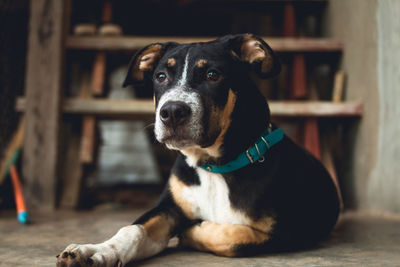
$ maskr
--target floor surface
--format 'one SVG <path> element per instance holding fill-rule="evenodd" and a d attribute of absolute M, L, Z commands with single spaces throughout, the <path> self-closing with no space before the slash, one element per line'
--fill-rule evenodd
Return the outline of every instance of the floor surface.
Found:
<path fill-rule="evenodd" d="M 347 213 L 342 216 L 330 239 L 312 250 L 293 253 L 279 254 L 267 254 L 249 258 L 227 258 L 215 256 L 211 254 L 192 251 L 184 251 L 173 248 L 168 249 L 156 257 L 127 265 L 132 266 L 205 266 L 209 267 L 220 266 L 356 266 L 400 266 L 400 217 Z M 112 235 L 121 227 L 129 224 L 144 211 L 139 209 L 135 210 L 69 212 L 59 211 L 49 214 L 31 213 L 32 224 L 25 226 L 17 224 L 14 212 L 0 212 L 0 266 L 55 266 L 56 257 L 69 243 L 93 243 L 103 241 Z"/>

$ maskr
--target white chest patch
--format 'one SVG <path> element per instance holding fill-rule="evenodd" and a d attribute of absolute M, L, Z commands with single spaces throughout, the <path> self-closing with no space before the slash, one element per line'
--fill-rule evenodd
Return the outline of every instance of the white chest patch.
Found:
<path fill-rule="evenodd" d="M 196 218 L 214 222 L 221 224 L 225 223 L 234 224 L 248 225 L 249 221 L 248 217 L 239 211 L 232 209 L 229 197 L 229 189 L 223 177 L 219 174 L 210 173 L 204 170 L 198 168 L 197 171 L 200 181 L 200 185 L 192 186 L 184 188 L 182 194 L 186 201 L 190 202 L 192 206 L 193 217 Z"/>

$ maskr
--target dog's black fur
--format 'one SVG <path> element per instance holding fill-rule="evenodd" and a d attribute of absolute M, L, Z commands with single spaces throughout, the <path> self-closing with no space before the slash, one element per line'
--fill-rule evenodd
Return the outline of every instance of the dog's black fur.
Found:
<path fill-rule="evenodd" d="M 264 161 L 251 164 L 230 173 L 220 174 L 211 173 L 199 167 L 204 164 L 222 165 L 233 160 L 252 145 L 271 126 L 268 104 L 250 77 L 252 72 L 263 78 L 275 77 L 280 71 L 279 60 L 269 46 L 259 37 L 249 34 L 225 36 L 209 43 L 180 44 L 174 43 L 152 44 L 139 51 L 133 58 L 124 85 L 141 84 L 154 90 L 154 99 L 156 106 L 155 132 L 157 140 L 180 152 L 171 173 L 170 178 L 157 206 L 136 220 L 133 225 L 121 228 L 119 232 L 107 241 L 97 244 L 69 245 L 57 258 L 57 266 L 122 266 L 128 262 L 157 254 L 165 248 L 171 236 L 179 236 L 182 244 L 224 256 L 240 256 L 263 252 L 296 250 L 310 247 L 328 236 L 335 224 L 340 210 L 340 203 L 336 187 L 323 165 L 307 151 L 297 145 L 286 136 L 266 152 Z"/>
<path fill-rule="evenodd" d="M 245 34 L 245 35 L 229 35 L 212 42 L 180 45 L 175 43 L 158 44 L 159 49 L 152 68 L 142 72 L 142 77 L 133 74 L 137 69 L 139 58 L 151 45 L 139 51 L 132 61 L 125 85 L 143 83 L 153 88 L 156 106 L 162 95 L 176 84 L 175 75 L 182 72 L 185 56 L 190 51 L 193 60 L 206 59 L 207 67 L 195 69 L 188 74 L 190 90 L 196 90 L 201 97 L 201 105 L 209 107 L 199 123 L 203 125 L 204 130 L 199 138 L 193 141 L 203 149 L 214 143 L 219 133 L 218 131 L 209 131 L 210 117 L 208 113 L 213 107 L 222 108 L 226 105 L 230 88 L 237 97 L 231 117 L 231 121 L 220 149 L 221 153 L 219 157 L 206 156 L 199 159 L 197 166 L 205 163 L 221 165 L 231 161 L 253 144 L 270 124 L 270 113 L 267 103 L 250 76 L 251 71 L 263 78 L 275 77 L 280 71 L 280 64 L 278 58 L 267 44 L 257 36 Z M 235 251 L 234 255 L 242 255 L 254 251 L 254 247 L 271 249 L 289 250 L 308 247 L 328 236 L 336 222 L 340 208 L 337 190 L 330 176 L 322 164 L 307 151 L 285 136 L 283 140 L 274 146 L 266 153 L 264 162 L 252 164 L 233 172 L 222 175 L 229 189 L 229 197 L 232 207 L 256 221 L 266 216 L 273 217 L 276 222 L 270 233 L 271 238 L 261 244 L 244 243 L 232 244 Z M 188 227 L 202 218 L 188 218 L 179 205 L 175 202 L 168 184 L 157 207 L 138 219 L 134 224 L 143 224 L 151 218 L 160 214 L 173 218 L 171 236 L 181 234 Z M 171 172 L 188 187 L 201 184 L 195 166 L 189 166 L 185 155 L 180 154 Z M 249 39 L 255 41 L 257 47 L 262 47 L 269 61 L 268 71 L 262 70 L 263 58 L 249 62 L 242 58 L 243 49 L 242 44 Z M 218 71 L 221 76 L 217 81 L 209 82 L 203 79 L 209 69 Z M 157 82 L 156 74 L 164 71 L 167 75 L 168 82 Z M 172 67 L 167 67 L 167 61 L 173 57 L 177 63 Z M 185 138 L 184 134 L 176 133 L 177 138 Z"/>

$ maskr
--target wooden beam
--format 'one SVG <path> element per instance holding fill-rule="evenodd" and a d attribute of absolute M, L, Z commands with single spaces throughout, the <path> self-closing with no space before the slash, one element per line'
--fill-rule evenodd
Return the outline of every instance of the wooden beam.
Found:
<path fill-rule="evenodd" d="M 23 117 L 22 117 L 19 122 L 17 130 L 16 130 L 11 139 L 9 143 L 4 151 L 4 154 L 2 158 L 0 158 L 0 187 L 7 176 L 8 176 L 9 172 L 10 165 L 15 163 L 12 163 L 13 156 L 15 156 L 15 152 L 23 146 L 24 133 L 25 121 Z"/>
<path fill-rule="evenodd" d="M 56 194 L 58 158 L 58 152 L 60 121 L 60 109 L 62 89 L 64 57 L 63 38 L 65 30 L 65 15 L 68 8 L 68 1 L 50 0 L 30 0 L 30 28 L 28 40 L 27 69 L 25 85 L 26 94 L 25 117 L 26 123 L 25 130 L 23 164 L 24 190 L 29 208 L 33 209 L 48 210 L 54 209 L 56 204 Z"/>
<path fill-rule="evenodd" d="M 82 180 L 84 175 L 84 171 L 83 167 L 81 163 L 80 151 L 81 145 L 81 136 L 75 132 L 74 132 L 72 124 L 63 124 L 63 141 L 66 142 L 64 154 L 64 163 L 60 167 L 61 171 L 60 175 L 61 179 L 60 184 L 61 184 L 60 188 L 62 189 L 60 193 L 60 208 L 74 209 L 78 207 L 82 185 Z"/>
<path fill-rule="evenodd" d="M 304 137 L 303 144 L 305 148 L 309 151 L 318 159 L 320 159 L 320 135 L 319 130 L 318 119 L 314 117 L 312 118 L 307 118 L 304 123 Z"/>
<path fill-rule="evenodd" d="M 66 41 L 66 46 L 68 49 L 89 50 L 126 50 L 128 51 L 137 50 L 151 43 L 160 42 L 165 42 L 174 41 L 180 43 L 205 42 L 214 40 L 218 37 L 170 37 L 151 36 L 147 37 L 139 36 L 115 36 L 111 37 L 93 36 L 69 36 Z M 343 48 L 343 43 L 337 40 L 318 38 L 297 38 L 293 37 L 279 38 L 262 37 L 276 52 L 340 52 Z"/>
<path fill-rule="evenodd" d="M 84 99 L 71 98 L 63 100 L 62 110 L 64 114 L 77 115 L 94 115 L 103 118 L 112 118 L 116 119 L 121 118 L 137 118 L 143 116 L 148 117 L 154 116 L 154 105 L 152 100 L 121 100 L 99 99 Z M 347 102 L 335 103 L 328 101 L 269 101 L 272 116 L 277 117 L 361 117 L 363 109 L 361 102 Z M 24 98 L 18 98 L 16 106 L 18 111 L 23 112 L 26 104 Z"/>
<path fill-rule="evenodd" d="M 363 105 L 359 102 L 353 102 L 333 103 L 329 101 L 269 101 L 269 104 L 271 111 L 272 116 L 289 117 L 356 117 L 361 117 L 363 110 Z"/>
<path fill-rule="evenodd" d="M 327 0 L 255 0 L 251 1 L 247 0 L 224 0 L 214 1 L 208 0 L 210 1 L 192 0 L 179 0 L 178 2 L 179 4 L 184 6 L 186 5 L 195 4 L 200 2 L 208 4 L 226 4 L 230 5 L 235 4 L 244 4 L 248 5 L 250 3 L 248 2 L 257 3 L 284 3 L 288 2 L 301 3 L 326 3 L 329 1 Z"/>

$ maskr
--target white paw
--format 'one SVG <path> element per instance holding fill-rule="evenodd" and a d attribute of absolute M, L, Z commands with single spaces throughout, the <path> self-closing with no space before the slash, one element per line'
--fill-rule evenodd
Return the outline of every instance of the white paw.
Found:
<path fill-rule="evenodd" d="M 116 252 L 112 245 L 101 243 L 103 244 L 88 244 L 82 245 L 72 244 L 67 247 L 61 254 L 57 256 L 57 267 L 84 267 L 88 266 L 93 267 L 110 267 L 123 266 L 121 261 L 120 261 Z"/>

